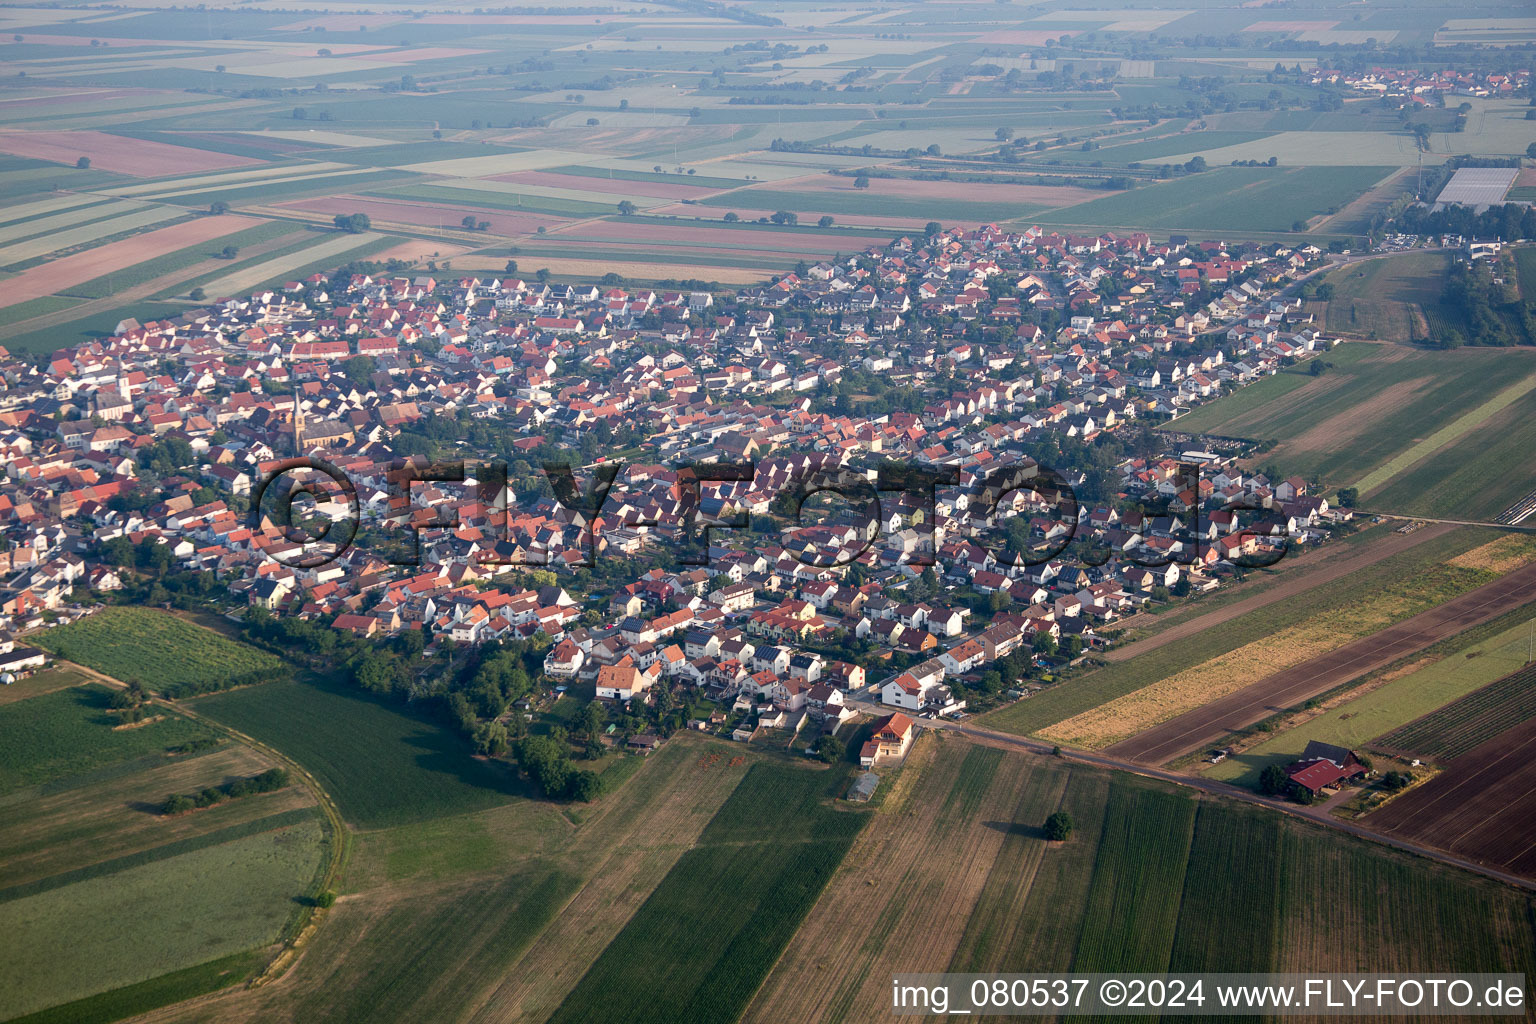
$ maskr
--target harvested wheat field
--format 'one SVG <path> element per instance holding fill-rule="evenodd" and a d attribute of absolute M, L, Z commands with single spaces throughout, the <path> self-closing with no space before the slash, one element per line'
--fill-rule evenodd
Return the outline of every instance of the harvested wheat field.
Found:
<path fill-rule="evenodd" d="M 1502 574 L 1510 572 L 1536 559 L 1536 536 L 1521 534 L 1508 534 L 1456 556 L 1448 561 L 1448 565 Z"/>

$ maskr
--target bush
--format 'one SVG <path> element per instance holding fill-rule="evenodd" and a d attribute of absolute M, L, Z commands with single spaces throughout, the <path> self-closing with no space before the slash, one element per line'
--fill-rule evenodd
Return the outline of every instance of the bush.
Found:
<path fill-rule="evenodd" d="M 180 794 L 173 794 L 166 799 L 161 808 L 161 813 L 168 816 L 177 815 L 191 811 L 196 805 L 190 797 Z"/>

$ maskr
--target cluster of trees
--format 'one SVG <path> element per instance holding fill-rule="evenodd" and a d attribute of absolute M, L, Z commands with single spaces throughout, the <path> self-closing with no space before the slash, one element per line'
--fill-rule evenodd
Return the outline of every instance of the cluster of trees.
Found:
<path fill-rule="evenodd" d="M 292 670 L 286 667 L 275 670 L 258 670 L 219 678 L 207 677 L 194 681 L 166 683 L 160 690 L 161 696 L 167 699 L 176 700 L 248 685 L 256 685 L 279 681 L 286 681 L 292 679 Z"/>
<path fill-rule="evenodd" d="M 547 798 L 589 801 L 599 796 L 602 787 L 600 776 L 588 769 L 576 768 L 571 761 L 568 744 L 554 736 L 526 736 L 513 745 L 513 755 L 520 769 L 539 789 Z"/>
<path fill-rule="evenodd" d="M 1509 241 L 1536 237 L 1536 208 L 1514 202 L 1489 207 L 1480 213 L 1465 205 L 1450 205 L 1438 210 L 1425 206 L 1409 206 L 1393 220 L 1392 229 L 1399 233 L 1429 235 L 1451 234 L 1471 238 Z"/>
<path fill-rule="evenodd" d="M 1496 346 L 1527 345 L 1536 344 L 1536 299 L 1521 301 L 1507 284 L 1496 283 L 1490 266 L 1482 262 L 1457 263 L 1448 275 L 1442 292 L 1441 301 L 1445 316 L 1436 320 L 1428 342 L 1434 348 L 1455 348 L 1465 344 Z"/>
<path fill-rule="evenodd" d="M 167 816 L 177 815 L 214 805 L 228 800 L 277 791 L 288 786 L 290 777 L 285 769 L 277 767 L 253 776 L 236 780 L 217 787 L 208 787 L 195 794 L 172 794 L 161 805 L 161 813 Z"/>
<path fill-rule="evenodd" d="M 338 214 L 333 217 L 333 224 L 340 230 L 350 233 L 362 233 L 368 231 L 371 226 L 371 221 L 367 214 L 360 213 Z"/>

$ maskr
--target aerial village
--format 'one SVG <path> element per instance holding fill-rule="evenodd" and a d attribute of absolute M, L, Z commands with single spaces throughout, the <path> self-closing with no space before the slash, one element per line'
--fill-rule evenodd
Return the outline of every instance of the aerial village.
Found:
<path fill-rule="evenodd" d="M 541 654 L 542 673 L 499 714 L 522 715 L 576 687 L 633 722 L 623 741 L 644 752 L 677 728 L 707 729 L 750 743 L 778 733 L 808 752 L 860 713 L 880 715 L 861 754 L 866 767 L 902 754 L 921 720 L 1025 698 L 1098 649 L 1147 604 L 1187 600 L 1292 547 L 1319 543 L 1352 512 L 1308 493 L 1316 486 L 1238 468 L 1242 440 L 1192 439 L 1150 427 L 1246 383 L 1323 357 L 1331 347 L 1296 295 L 1298 279 L 1327 264 L 1325 252 L 1269 243 L 931 227 L 929 231 L 741 289 L 555 283 L 548 275 L 438 279 L 354 266 L 150 323 L 122 322 L 112 336 L 29 363 L 7 357 L 3 365 L 0 624 L 16 637 L 92 612 L 126 585 L 129 568 L 166 582 L 197 577 L 200 596 L 236 620 L 302 620 L 377 646 L 408 639 L 412 660 L 509 643 Z M 347 532 L 322 559 L 303 557 L 315 545 L 259 492 L 295 456 L 324 461 L 352 485 L 349 499 L 320 487 L 306 513 Z M 814 481 L 852 479 L 869 490 L 839 506 L 821 494 L 796 507 Z M 569 465 L 584 501 L 559 500 L 546 466 Z M 929 487 L 887 487 L 881 475 L 890 465 L 929 473 Z M 395 685 L 409 700 L 422 695 L 409 671 Z M 739 467 L 733 475 L 683 469 L 714 463 Z"/>

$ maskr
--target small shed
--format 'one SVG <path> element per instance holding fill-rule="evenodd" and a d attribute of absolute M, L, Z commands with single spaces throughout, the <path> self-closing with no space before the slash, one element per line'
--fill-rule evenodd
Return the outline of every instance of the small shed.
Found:
<path fill-rule="evenodd" d="M 880 778 L 875 772 L 863 772 L 855 781 L 848 792 L 847 799 L 856 802 L 867 802 L 872 798 L 879 784 Z"/>

